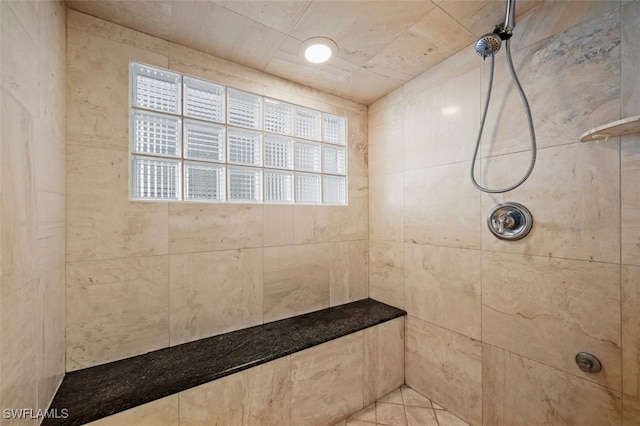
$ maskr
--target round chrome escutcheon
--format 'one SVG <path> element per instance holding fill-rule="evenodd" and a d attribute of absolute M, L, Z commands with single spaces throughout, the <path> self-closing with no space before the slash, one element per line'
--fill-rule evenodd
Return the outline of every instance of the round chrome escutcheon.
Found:
<path fill-rule="evenodd" d="M 518 240 L 523 238 L 530 232 L 533 223 L 533 219 L 528 209 L 519 203 L 511 202 L 505 202 L 494 207 L 489 213 L 487 219 L 487 223 L 490 230 L 497 238 L 505 240 Z"/>

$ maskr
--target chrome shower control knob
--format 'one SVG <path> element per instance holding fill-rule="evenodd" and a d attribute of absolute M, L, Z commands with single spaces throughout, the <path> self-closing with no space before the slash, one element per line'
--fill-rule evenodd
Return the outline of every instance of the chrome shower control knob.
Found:
<path fill-rule="evenodd" d="M 531 214 L 525 207 L 520 204 L 512 202 L 507 202 L 498 205 L 492 209 L 487 218 L 487 223 L 490 230 L 497 238 L 507 240 L 518 240 L 525 237 L 531 229 L 533 220 Z"/>

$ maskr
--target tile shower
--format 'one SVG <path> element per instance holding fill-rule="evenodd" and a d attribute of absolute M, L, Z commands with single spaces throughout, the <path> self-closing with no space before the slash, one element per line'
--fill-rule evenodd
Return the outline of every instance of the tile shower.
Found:
<path fill-rule="evenodd" d="M 405 309 L 405 383 L 471 424 L 502 425 L 640 425 L 640 230 L 640 137 L 631 135 L 599 144 L 576 142 L 584 130 L 640 112 L 640 1 L 626 1 L 552 2 L 539 5 L 520 19 L 512 45 L 515 64 L 531 103 L 540 147 L 537 168 L 526 184 L 504 197 L 481 194 L 468 183 L 468 168 L 486 84 L 487 66 L 470 50 L 462 51 L 368 107 L 311 89 L 50 3 L 2 2 L 2 196 L 13 203 L 2 203 L 1 406 L 46 408 L 64 373 L 221 333 L 368 297 Z M 131 59 L 348 117 L 349 129 L 349 207 L 135 203 L 128 201 L 128 72 Z M 517 178 L 528 162 L 523 116 L 504 66 L 498 61 L 494 100 L 479 166 L 484 183 L 501 185 Z M 536 220 L 530 235 L 519 243 L 496 240 L 484 226 L 486 212 L 503 200 L 525 203 Z M 588 376 L 577 369 L 572 356 L 584 349 L 597 355 L 604 364 L 603 373 Z M 155 413 L 171 419 L 173 404 Z M 216 306 L 201 301 L 216 298 Z"/>

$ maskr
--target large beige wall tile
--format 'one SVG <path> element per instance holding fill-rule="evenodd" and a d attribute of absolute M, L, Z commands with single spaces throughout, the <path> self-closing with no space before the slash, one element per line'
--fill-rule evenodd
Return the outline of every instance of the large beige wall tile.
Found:
<path fill-rule="evenodd" d="M 180 393 L 180 426 L 197 426 L 220 425 L 249 426 L 258 425 L 271 426 L 290 425 L 291 397 L 290 366 L 290 357 L 285 357 L 223 378 Z"/>
<path fill-rule="evenodd" d="M 542 148 L 577 142 L 581 134 L 594 127 L 620 118 L 620 36 L 619 13 L 617 9 L 523 49 L 512 49 L 515 69 L 531 106 L 538 146 Z M 529 150 L 531 146 L 527 119 L 522 102 L 510 76 L 505 55 L 498 55 L 495 68 L 495 74 L 491 102 L 483 135 L 482 155 L 498 155 Z M 487 90 L 491 62 L 485 61 L 482 68 L 483 92 Z"/>
<path fill-rule="evenodd" d="M 622 114 L 622 118 L 638 115 L 638 111 L 640 108 L 640 88 L 637 82 L 637 70 L 640 65 L 640 36 L 640 26 L 637 25 L 640 19 L 640 4 L 636 1 L 631 1 L 622 5 L 621 10 L 621 25 L 622 29 L 621 38 L 621 75 L 622 95 L 621 100 Z"/>
<path fill-rule="evenodd" d="M 404 276 L 406 300 L 405 308 L 408 314 L 428 322 L 479 340 L 481 336 L 481 251 L 412 244 L 405 244 Z"/>
<path fill-rule="evenodd" d="M 363 360 L 363 332 L 358 332 L 291 355 L 291 425 L 323 426 L 332 424 L 363 408 L 363 393 L 364 383 Z"/>
<path fill-rule="evenodd" d="M 0 358 L 2 373 L 0 384 L 0 399 L 3 409 L 8 408 L 18 409 L 23 408 L 37 410 L 38 374 L 37 370 L 38 344 L 39 319 L 37 299 L 38 285 L 37 281 L 26 285 L 11 294 L 4 296 L 0 299 L 0 318 L 2 326 L 2 332 L 0 336 Z M 35 419 L 7 419 L 3 418 L 3 425 L 13 426 L 36 425 Z"/>
<path fill-rule="evenodd" d="M 110 22 L 114 22 L 128 28 L 137 28 L 145 34 L 151 34 L 166 39 L 169 34 L 171 11 L 172 13 L 172 2 L 166 1 L 155 1 L 151 3 L 141 2 L 125 2 L 111 1 L 101 2 L 69 1 L 67 4 L 74 9 L 86 13 L 102 17 Z"/>
<path fill-rule="evenodd" d="M 330 261 L 332 244 L 327 243 L 323 244 L 314 244 L 264 248 L 264 321 L 268 322 L 329 307 L 330 303 Z"/>
<path fill-rule="evenodd" d="M 480 36 L 492 30 L 495 23 L 502 22 L 499 20 L 504 19 L 504 5 L 502 2 L 486 1 L 462 0 L 436 0 L 435 2 L 445 11 L 477 36 Z M 519 16 L 536 5 L 537 1 L 524 0 L 518 3 L 517 11 Z"/>
<path fill-rule="evenodd" d="M 482 256 L 482 331 L 483 341 L 588 380 L 594 381 L 619 391 L 621 387 L 620 308 L 619 265 L 486 252 Z M 605 366 L 600 374 L 589 374 L 581 372 L 576 365 L 574 358 L 577 353 L 582 351 L 593 353 Z M 594 312 L 599 314 L 594 322 Z"/>
<path fill-rule="evenodd" d="M 108 20 L 104 20 L 84 13 L 69 9 L 67 19 L 67 28 L 79 31 L 86 34 L 103 38 L 119 43 L 162 55 L 166 55 L 168 42 L 164 39 L 124 27 Z"/>
<path fill-rule="evenodd" d="M 67 67 L 66 54 L 66 6 L 60 2 L 38 2 L 40 21 L 39 25 L 41 42 L 38 43 L 40 63 L 39 72 L 39 88 L 40 92 L 39 117 L 36 129 L 36 180 L 38 190 L 63 194 L 65 190 L 65 169 L 66 99 L 67 93 L 66 71 Z"/>
<path fill-rule="evenodd" d="M 10 95 L 20 100 L 25 109 L 35 116 L 38 112 L 39 106 L 38 73 L 39 51 L 38 47 L 39 39 L 39 18 L 36 2 L 20 2 L 4 1 L 2 5 L 2 22 L 0 46 L 2 50 L 2 62 L 0 66 L 3 78 L 0 84 Z"/>
<path fill-rule="evenodd" d="M 418 74 L 425 69 L 432 67 L 476 40 L 475 36 L 461 26 L 449 15 L 438 7 L 432 9 L 406 32 L 389 44 L 367 63 L 366 67 L 382 75 L 405 76 L 409 77 Z M 442 37 L 442 33 L 447 33 L 447 37 Z M 450 30 L 456 27 L 456 31 Z"/>
<path fill-rule="evenodd" d="M 129 154 L 125 151 L 110 150 L 79 146 L 67 146 L 67 262 L 141 256 L 168 254 L 168 212 L 167 203 L 159 202 L 129 202 Z"/>
<path fill-rule="evenodd" d="M 623 395 L 623 419 L 622 426 L 640 426 L 640 399 L 634 398 L 627 395 Z"/>
<path fill-rule="evenodd" d="M 66 228 L 64 225 L 60 227 L 51 229 L 46 236 L 37 238 L 35 250 L 38 261 L 39 276 L 53 270 L 60 269 L 64 269 L 65 260 L 66 238 Z"/>
<path fill-rule="evenodd" d="M 184 253 L 259 247 L 263 246 L 263 206 L 247 204 L 215 204 L 193 203 L 169 203 L 168 213 L 169 253 Z"/>
<path fill-rule="evenodd" d="M 368 178 L 360 176 L 348 176 L 348 206 L 329 206 L 327 211 L 328 217 L 328 225 L 324 232 L 326 241 L 338 241 L 361 240 L 368 238 L 368 212 L 369 208 L 368 201 L 369 197 Z"/>
<path fill-rule="evenodd" d="M 481 66 L 477 56 L 473 55 L 469 55 L 469 51 L 473 51 L 473 47 L 469 45 L 468 49 L 463 49 L 459 52 L 451 56 L 446 60 L 435 66 L 426 72 L 409 81 L 403 86 L 387 96 L 397 102 L 402 99 L 406 100 L 427 90 L 442 84 L 446 84 L 449 80 L 459 77 Z M 369 105 L 369 109 L 375 109 L 377 104 Z"/>
<path fill-rule="evenodd" d="M 479 69 L 475 69 L 416 95 L 405 104 L 404 119 L 404 170 L 412 170 L 426 167 L 470 160 L 476 140 L 480 118 L 478 106 L 480 102 L 479 97 L 480 77 Z"/>
<path fill-rule="evenodd" d="M 364 406 L 367 406 L 404 384 L 404 352 L 405 318 L 401 317 L 364 330 Z"/>
<path fill-rule="evenodd" d="M 329 269 L 330 281 L 330 305 L 335 306 L 366 298 L 369 296 L 368 278 L 368 240 L 352 241 L 332 243 L 330 251 L 330 265 Z"/>
<path fill-rule="evenodd" d="M 169 256 L 144 257 L 84 262 L 67 263 L 67 328 L 66 332 L 67 344 L 67 372 L 128 357 L 169 346 Z"/>
<path fill-rule="evenodd" d="M 369 180 L 370 195 L 369 208 L 369 239 L 404 242 L 403 211 L 403 173 L 391 173 L 388 174 L 372 176 Z"/>
<path fill-rule="evenodd" d="M 358 108 L 355 112 L 352 108 L 335 108 L 335 113 L 345 116 L 347 120 L 348 166 L 348 174 L 351 176 L 368 176 L 368 119 L 365 108 Z"/>
<path fill-rule="evenodd" d="M 480 193 L 468 181 L 469 162 L 463 162 L 430 168 L 411 171 L 406 172 L 404 176 L 404 236 L 405 242 L 428 244 L 452 247 L 479 249 L 481 244 L 481 223 L 478 217 L 480 210 Z"/>
<path fill-rule="evenodd" d="M 218 0 L 217 3 L 228 9 L 232 10 L 284 33 L 288 33 L 292 29 L 303 14 L 309 5 L 310 0 L 280 2 L 276 3 L 266 2 L 257 3 L 239 2 L 232 0 Z"/>
<path fill-rule="evenodd" d="M 129 82 L 130 60 L 166 68 L 168 64 L 168 49 L 166 41 L 162 50 L 150 44 L 156 40 L 148 40 L 150 36 L 138 37 L 136 32 L 77 12 L 71 10 L 69 17 L 67 44 L 68 85 L 67 108 L 67 140 L 69 145 L 80 145 L 129 151 Z M 102 28 L 102 33 L 88 28 L 92 26 Z"/>
<path fill-rule="evenodd" d="M 62 262 L 59 267 L 43 274 L 39 279 L 38 300 L 37 310 L 39 314 L 36 318 L 41 322 L 38 339 L 38 362 L 37 366 L 38 376 L 38 408 L 43 409 L 48 408 L 63 378 L 65 370 L 65 352 L 66 348 L 65 335 L 66 318 L 65 313 L 65 269 Z"/>
<path fill-rule="evenodd" d="M 535 1 L 526 3 L 535 3 L 531 6 L 537 6 L 534 12 L 526 14 L 517 20 L 517 29 L 512 40 L 515 49 L 521 48 L 540 41 L 595 18 L 599 18 L 605 13 L 618 9 L 619 5 L 617 1 L 601 0 L 570 0 L 558 2 L 549 2 Z M 521 3 L 519 3 L 517 9 L 519 15 L 522 10 Z"/>
<path fill-rule="evenodd" d="M 125 425 L 148 426 L 178 426 L 180 422 L 179 417 L 179 396 L 175 394 L 154 401 L 116 414 L 87 424 L 87 426 L 121 426 Z"/>
<path fill-rule="evenodd" d="M 623 383 L 623 393 L 640 399 L 640 267 L 632 266 L 622 266 L 621 290 L 622 302 L 622 361 Z"/>
<path fill-rule="evenodd" d="M 8 201 L 0 203 L 0 245 L 2 252 L 0 259 L 1 280 L 0 285 L 0 296 L 5 297 L 37 279 L 37 260 L 35 251 L 37 236 L 37 229 L 35 165 L 35 152 L 34 127 L 37 116 L 27 110 L 22 99 L 14 98 L 4 86 L 1 90 L 1 122 L 2 120 L 0 155 L 2 159 L 2 166 L 0 170 L 0 180 L 2 184 L 2 198 Z M 3 14 L 3 24 L 12 11 L 8 11 Z"/>
<path fill-rule="evenodd" d="M 175 345 L 239 329 L 261 324 L 263 319 L 262 307 L 263 299 L 263 285 L 262 281 L 263 265 L 263 249 L 249 249 L 203 253 L 194 253 L 170 256 L 170 344 Z"/>
<path fill-rule="evenodd" d="M 412 316 L 407 316 L 406 323 L 405 358 L 405 380 L 407 385 L 436 402 L 464 420 L 473 424 L 480 424 L 482 420 L 482 396 L 483 392 L 481 376 L 482 362 L 482 350 L 480 342 L 454 332 L 432 325 Z"/>
<path fill-rule="evenodd" d="M 538 150 L 537 165 L 532 175 L 522 186 L 506 195 L 483 195 L 482 202 L 483 217 L 497 204 L 506 201 L 516 200 L 530 210 L 534 221 L 532 230 L 524 239 L 517 241 L 501 241 L 491 234 L 486 225 L 482 226 L 482 241 L 484 250 L 527 254 L 616 263 L 620 261 L 620 172 L 619 145 L 614 140 L 604 144 L 577 143 Z M 525 172 L 529 163 L 529 153 L 520 153 L 496 157 L 483 161 L 482 170 L 487 179 L 484 183 L 493 188 L 506 186 L 515 183 Z"/>
<path fill-rule="evenodd" d="M 640 182 L 640 136 L 636 135 L 631 135 L 622 138 L 621 145 L 621 256 L 622 264 L 636 265 L 640 266 L 640 191 L 638 191 L 638 182 Z"/>
<path fill-rule="evenodd" d="M 404 282 L 404 244 L 384 241 L 372 241 L 369 242 L 369 295 L 371 298 L 404 310 L 405 305 Z"/>
<path fill-rule="evenodd" d="M 483 348 L 483 424 L 493 426 L 566 425 L 621 425 L 622 403 L 620 394 L 593 383 L 484 343 Z"/>
<path fill-rule="evenodd" d="M 197 1 L 188 3 L 188 7 L 173 7 L 171 15 L 171 27 L 169 35 L 169 39 L 182 45 L 191 46 L 196 49 L 243 64 L 256 69 L 263 70 L 285 39 L 287 35 L 268 26 L 244 16 L 240 15 L 213 2 L 202 2 Z M 220 39 L 218 43 L 211 43 L 212 39 Z M 239 50 L 244 54 L 238 55 Z M 251 37 L 245 36 L 252 33 Z"/>
<path fill-rule="evenodd" d="M 322 242 L 327 240 L 326 230 L 329 222 L 329 206 L 283 205 L 264 205 L 264 247 L 273 246 L 303 244 Z"/>
<path fill-rule="evenodd" d="M 35 195 L 36 207 L 36 235 L 38 240 L 51 237 L 64 237 L 65 223 L 65 199 L 64 188 L 59 192 L 54 192 L 38 190 Z M 60 265 L 56 261 L 53 265 Z"/>
<path fill-rule="evenodd" d="M 369 177 L 373 176 L 402 171 L 404 167 L 403 142 L 404 141 L 403 130 L 403 103 L 396 103 L 369 115 L 368 122 L 368 155 Z"/>

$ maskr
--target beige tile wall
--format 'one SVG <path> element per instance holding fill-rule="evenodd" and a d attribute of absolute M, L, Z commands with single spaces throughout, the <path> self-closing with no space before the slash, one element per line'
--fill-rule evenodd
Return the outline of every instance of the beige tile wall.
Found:
<path fill-rule="evenodd" d="M 333 96 L 71 10 L 67 20 L 68 55 L 67 176 L 67 371 L 108 362 L 156 349 L 368 297 L 368 242 L 367 107 Z M 260 94 L 346 116 L 349 129 L 349 206 L 343 207 L 248 205 L 219 205 L 200 203 L 130 202 L 128 198 L 128 108 L 130 60 L 144 62 Z"/>
<path fill-rule="evenodd" d="M 404 382 L 403 358 L 404 350 L 405 318 L 401 317 L 235 374 L 117 414 L 91 423 L 92 426 L 119 426 L 127 424 L 169 426 L 224 425 L 253 426 L 284 426 L 291 425 L 326 426 L 336 423 L 397 388 Z"/>
<path fill-rule="evenodd" d="M 2 0 L 0 4 L 0 177 L 2 201 L 0 205 L 0 409 L 46 409 L 60 383 L 64 372 L 65 282 L 64 272 L 65 222 L 65 113 L 66 79 L 65 6 L 60 2 L 19 2 Z M 36 425 L 36 420 L 6 419 L 3 415 L 2 424 Z"/>
<path fill-rule="evenodd" d="M 640 274 L 640 234 L 638 185 L 640 176 L 640 137 L 633 135 L 598 144 L 577 142 L 582 133 L 598 125 L 640 113 L 640 86 L 636 72 L 640 66 L 640 1 L 562 1 L 535 5 L 518 21 L 512 41 L 514 63 L 531 105 L 539 145 L 537 166 L 527 183 L 504 195 L 483 195 L 470 184 L 469 169 L 488 81 L 489 63 L 475 56 L 472 45 L 369 107 L 370 169 L 370 295 L 408 310 L 405 363 L 406 383 L 472 424 L 499 425 L 565 424 L 638 424 L 640 389 Z M 492 187 L 511 184 L 524 174 L 529 160 L 527 122 L 501 51 L 496 62 L 496 79 L 476 173 L 482 184 Z M 498 241 L 486 228 L 486 214 L 497 203 L 514 200 L 527 206 L 535 218 L 532 233 L 520 242 Z M 604 364 L 602 373 L 595 375 L 582 373 L 573 360 L 580 351 L 593 352 Z M 465 3 L 444 1 L 443 8 L 462 7 Z M 489 32 L 494 22 L 486 22 L 484 28 Z"/>

